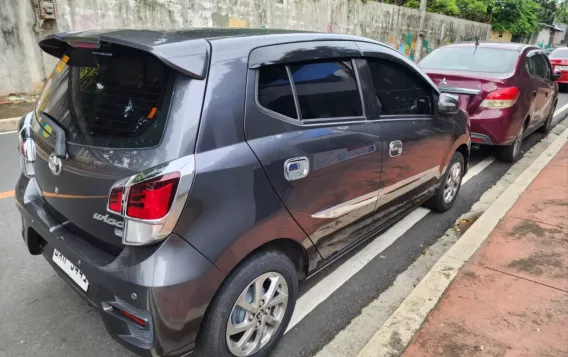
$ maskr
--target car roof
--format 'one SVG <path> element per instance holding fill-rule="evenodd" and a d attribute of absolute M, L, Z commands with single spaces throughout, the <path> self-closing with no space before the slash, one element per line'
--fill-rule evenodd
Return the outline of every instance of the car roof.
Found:
<path fill-rule="evenodd" d="M 188 75 L 202 80 L 206 74 L 208 61 L 211 56 L 211 50 L 219 55 L 218 58 L 224 58 L 248 56 L 251 50 L 258 47 L 295 42 L 314 41 L 356 41 L 369 42 L 386 47 L 388 46 L 370 39 L 356 36 L 331 33 L 324 33 L 290 30 L 235 28 L 200 28 L 185 30 L 135 30 L 131 29 L 87 30 L 52 34 L 41 40 L 39 44 L 43 51 L 60 59 L 70 48 L 81 47 L 96 48 L 105 43 L 112 43 L 132 47 L 153 54 L 167 65 Z M 252 41 L 250 37 L 256 37 Z"/>
<path fill-rule="evenodd" d="M 515 51 L 520 52 L 527 48 L 532 48 L 539 49 L 536 46 L 519 43 L 507 42 L 478 42 L 478 48 L 491 48 L 496 49 L 511 50 Z M 465 42 L 453 44 L 448 45 L 443 47 L 475 47 L 477 43 L 473 41 L 471 42 Z"/>

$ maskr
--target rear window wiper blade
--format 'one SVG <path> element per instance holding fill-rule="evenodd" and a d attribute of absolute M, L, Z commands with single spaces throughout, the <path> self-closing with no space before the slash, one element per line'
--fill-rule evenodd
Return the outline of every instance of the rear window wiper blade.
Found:
<path fill-rule="evenodd" d="M 56 157 L 64 159 L 66 158 L 67 151 L 66 144 L 66 134 L 64 129 L 47 113 L 43 111 L 40 113 L 42 120 L 46 122 L 51 128 L 55 133 L 55 153 Z M 45 128 L 42 129 L 45 130 Z"/>

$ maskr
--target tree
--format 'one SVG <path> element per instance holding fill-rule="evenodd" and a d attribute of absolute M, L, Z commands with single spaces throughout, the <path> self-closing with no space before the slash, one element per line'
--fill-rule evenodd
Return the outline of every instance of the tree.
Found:
<path fill-rule="evenodd" d="M 466 19 L 472 21 L 483 22 L 487 22 L 489 19 L 488 8 L 490 4 L 490 0 L 457 0 L 456 3 L 459 9 L 461 18 Z"/>
<path fill-rule="evenodd" d="M 537 0 L 538 4 L 540 5 L 540 9 L 538 13 L 538 18 L 541 23 L 545 23 L 551 25 L 552 25 L 556 15 L 558 5 L 557 4 L 557 0 Z"/>
<path fill-rule="evenodd" d="M 568 24 L 568 1 L 564 0 L 559 6 L 557 11 L 556 20 L 563 23 Z"/>
<path fill-rule="evenodd" d="M 540 28 L 538 16 L 540 9 L 540 5 L 534 0 L 500 0 L 495 3 L 493 10 L 492 28 L 496 31 L 509 31 L 515 34 L 529 34 L 535 32 Z"/>
<path fill-rule="evenodd" d="M 427 11 L 430 12 L 442 14 L 450 16 L 459 16 L 460 10 L 456 3 L 456 0 L 428 0 L 427 7 Z M 408 0 L 404 6 L 418 9 L 420 4 L 420 0 Z"/>
<path fill-rule="evenodd" d="M 564 0 L 561 4 L 559 10 L 557 7 L 557 0 L 428 0 L 427 11 L 462 18 L 473 21 L 491 23 L 494 30 L 499 31 L 509 31 L 515 34 L 529 34 L 537 31 L 540 27 L 539 22 L 552 24 L 556 15 L 559 21 L 568 23 L 568 0 Z M 420 0 L 378 0 L 386 3 L 413 8 L 419 8 Z"/>

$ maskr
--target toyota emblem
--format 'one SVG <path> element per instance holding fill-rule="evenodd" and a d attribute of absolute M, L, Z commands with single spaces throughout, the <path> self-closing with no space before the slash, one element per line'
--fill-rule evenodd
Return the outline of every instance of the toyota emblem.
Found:
<path fill-rule="evenodd" d="M 55 154 L 51 154 L 49 157 L 49 167 L 51 171 L 54 175 L 58 175 L 61 173 L 62 165 L 61 159 L 56 156 Z"/>

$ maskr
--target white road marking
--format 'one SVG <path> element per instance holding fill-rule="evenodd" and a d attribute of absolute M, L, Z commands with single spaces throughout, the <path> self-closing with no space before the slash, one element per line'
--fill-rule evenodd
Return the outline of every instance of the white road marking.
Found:
<path fill-rule="evenodd" d="M 378 237 L 373 239 L 368 245 L 320 281 L 297 300 L 296 306 L 290 322 L 287 328 L 286 333 L 290 330 L 308 314 L 353 276 L 378 255 L 386 249 L 426 215 L 432 211 L 428 209 L 420 207 L 412 212 L 385 232 Z M 462 180 L 462 184 L 466 182 L 486 168 L 495 160 L 491 157 L 487 157 L 479 163 L 471 168 L 468 173 Z"/>
<path fill-rule="evenodd" d="M 473 177 L 478 174 L 486 168 L 492 163 L 493 163 L 495 159 L 493 157 L 489 156 L 474 166 L 469 169 L 467 174 L 463 177 L 461 185 L 462 184 L 463 185 Z"/>
<path fill-rule="evenodd" d="M 0 135 L 8 134 L 17 133 L 17 131 L 9 131 L 5 132 L 0 132 Z"/>
<path fill-rule="evenodd" d="M 557 111 L 554 112 L 554 116 L 558 115 L 562 112 L 568 108 L 568 103 L 564 105 L 560 108 L 555 110 Z"/>

